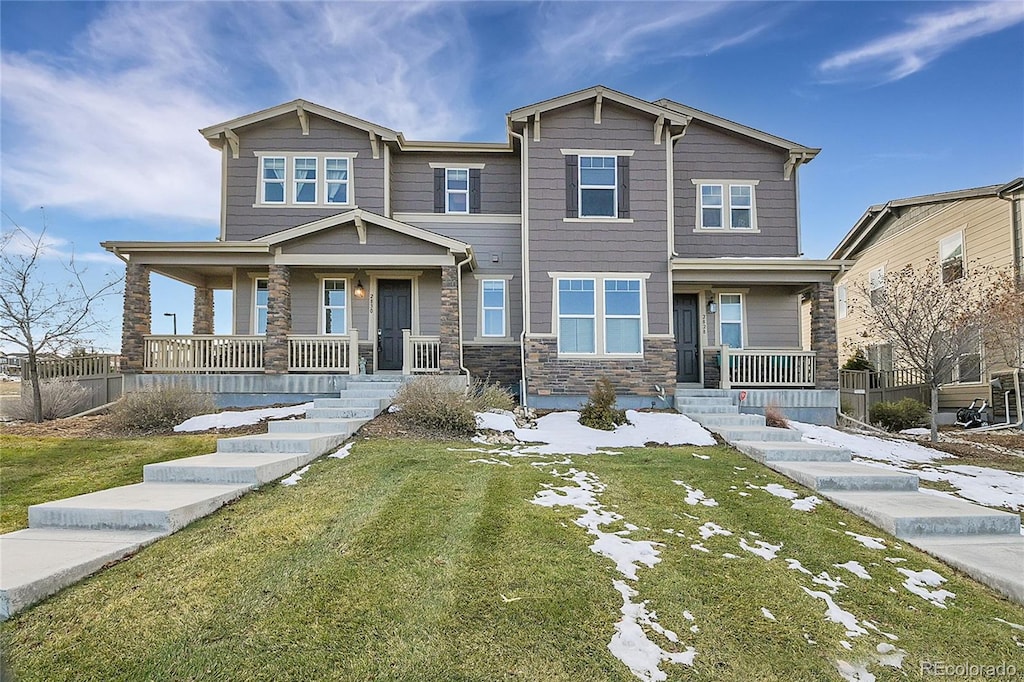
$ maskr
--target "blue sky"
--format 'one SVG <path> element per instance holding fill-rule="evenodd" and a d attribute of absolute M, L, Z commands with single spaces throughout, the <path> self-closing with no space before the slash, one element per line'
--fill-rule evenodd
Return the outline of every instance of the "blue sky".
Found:
<path fill-rule="evenodd" d="M 300 97 L 403 131 L 409 139 L 503 140 L 505 113 L 517 107 L 599 83 L 647 99 L 666 97 L 824 151 L 800 173 L 805 255 L 823 259 L 869 205 L 895 198 L 1010 181 L 1024 171 L 1024 2 L 628 3 L 624 2 L 472 3 L 47 3 L 0 2 L 0 118 L 3 210 L 25 229 L 39 231 L 45 219 L 53 257 L 74 253 L 95 277 L 122 264 L 97 246 L 103 240 L 213 240 L 218 234 L 219 158 L 196 129 Z M 153 333 L 170 333 L 169 311 L 177 313 L 180 333 L 190 331 L 192 289 L 153 276 Z M 103 307 L 111 331 L 94 339 L 96 347 L 119 349 L 121 299 L 115 296 Z M 229 297 L 218 295 L 217 332 L 229 333 Z"/>

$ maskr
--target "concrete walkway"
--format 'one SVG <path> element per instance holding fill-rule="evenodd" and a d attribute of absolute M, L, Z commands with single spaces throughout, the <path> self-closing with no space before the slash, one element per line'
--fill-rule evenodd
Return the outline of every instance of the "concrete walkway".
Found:
<path fill-rule="evenodd" d="M 215 453 L 148 465 L 143 468 L 143 483 L 114 488 L 28 507 L 29 528 L 0 536 L 0 621 L 67 586 L 214 511 L 252 489 L 290 473 L 334 449 L 388 405 L 402 381 L 385 375 L 362 375 L 351 379 L 338 398 L 316 400 L 304 419 L 270 422 L 268 434 L 219 439 Z"/>
<path fill-rule="evenodd" d="M 799 431 L 767 427 L 762 415 L 740 414 L 729 392 L 711 389 L 677 391 L 676 406 L 678 410 L 720 436 L 740 451 L 854 513 L 894 536 L 921 549 L 1018 603 L 1024 604 L 1024 545 L 1019 514 L 1000 511 L 963 501 L 919 492 L 917 475 L 896 472 L 852 462 L 849 450 L 804 442 Z"/>

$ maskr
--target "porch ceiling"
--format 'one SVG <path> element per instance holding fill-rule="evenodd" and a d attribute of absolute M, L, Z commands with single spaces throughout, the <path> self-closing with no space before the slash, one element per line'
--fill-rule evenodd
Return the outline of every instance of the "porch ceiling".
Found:
<path fill-rule="evenodd" d="M 854 261 L 828 260 L 815 260 L 799 258 L 673 258 L 671 262 L 673 283 L 722 284 L 747 284 L 808 285 L 831 282 L 851 265 Z"/>

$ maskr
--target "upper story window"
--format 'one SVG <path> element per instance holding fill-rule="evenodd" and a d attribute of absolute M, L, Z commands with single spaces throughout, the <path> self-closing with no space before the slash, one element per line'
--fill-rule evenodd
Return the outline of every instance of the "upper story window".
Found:
<path fill-rule="evenodd" d="M 469 169 L 463 169 L 447 168 L 446 175 L 445 195 L 446 199 L 446 213 L 469 214 Z"/>
<path fill-rule="evenodd" d="M 616 157 L 610 156 L 579 156 L 579 217 L 617 217 L 616 186 Z"/>
<path fill-rule="evenodd" d="M 481 280 L 482 294 L 482 321 L 481 328 L 482 336 L 489 337 L 506 337 L 506 294 L 507 282 L 503 279 Z"/>
<path fill-rule="evenodd" d="M 885 277 L 885 271 L 884 266 L 870 270 L 868 280 L 868 286 L 870 301 L 872 305 L 877 305 L 881 303 L 884 297 Z"/>
<path fill-rule="evenodd" d="M 269 293 L 268 278 L 256 278 L 254 284 L 254 320 L 253 329 L 255 334 L 265 334 L 267 327 L 268 297 Z"/>
<path fill-rule="evenodd" d="M 434 180 L 434 213 L 461 215 L 481 213 L 481 172 L 486 164 L 467 164 L 459 166 L 448 166 L 442 163 L 431 163 Z"/>
<path fill-rule="evenodd" d="M 350 169 L 357 153 L 310 154 L 282 152 L 255 152 L 259 160 L 260 178 L 256 207 L 269 205 L 284 206 L 353 206 Z"/>
<path fill-rule="evenodd" d="M 347 334 L 347 283 L 345 279 L 322 279 L 323 290 L 322 327 L 324 334 Z"/>
<path fill-rule="evenodd" d="M 693 180 L 698 187 L 698 202 L 697 213 L 699 217 L 698 229 L 714 230 L 725 229 L 757 231 L 754 187 L 758 181 L 723 181 Z"/>
<path fill-rule="evenodd" d="M 720 342 L 734 348 L 743 348 L 744 328 L 742 294 L 728 294 L 722 293 L 719 298 Z"/>
<path fill-rule="evenodd" d="M 939 259 L 941 270 L 941 282 L 946 283 L 963 278 L 965 274 L 964 243 L 963 231 L 940 240 L 939 245 Z"/>
<path fill-rule="evenodd" d="M 634 151 L 562 150 L 566 168 L 566 221 L 608 220 L 630 221 L 629 194 L 629 160 Z"/>

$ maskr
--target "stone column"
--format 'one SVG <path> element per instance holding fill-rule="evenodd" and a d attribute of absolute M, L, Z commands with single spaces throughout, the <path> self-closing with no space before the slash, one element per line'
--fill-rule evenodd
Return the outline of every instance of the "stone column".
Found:
<path fill-rule="evenodd" d="M 442 266 L 441 283 L 440 336 L 439 346 L 440 350 L 440 369 L 442 374 L 456 374 L 460 372 L 460 342 L 461 328 L 459 312 L 459 298 L 458 294 L 459 272 L 456 266 Z"/>
<path fill-rule="evenodd" d="M 124 294 L 121 360 L 121 370 L 127 374 L 139 373 L 144 370 L 145 336 L 151 333 L 151 314 L 150 270 L 146 265 L 129 262 L 126 267 Z"/>
<path fill-rule="evenodd" d="M 267 327 L 264 348 L 264 365 L 266 374 L 283 374 L 288 372 L 288 337 L 291 327 L 290 267 L 281 265 L 269 265 L 268 284 Z"/>
<path fill-rule="evenodd" d="M 213 290 L 208 287 L 195 287 L 192 333 L 196 335 L 208 335 L 213 334 L 214 326 L 214 297 Z"/>
<path fill-rule="evenodd" d="M 833 283 L 816 283 L 811 290 L 811 350 L 816 352 L 815 363 L 816 389 L 838 389 L 838 348 Z"/>

